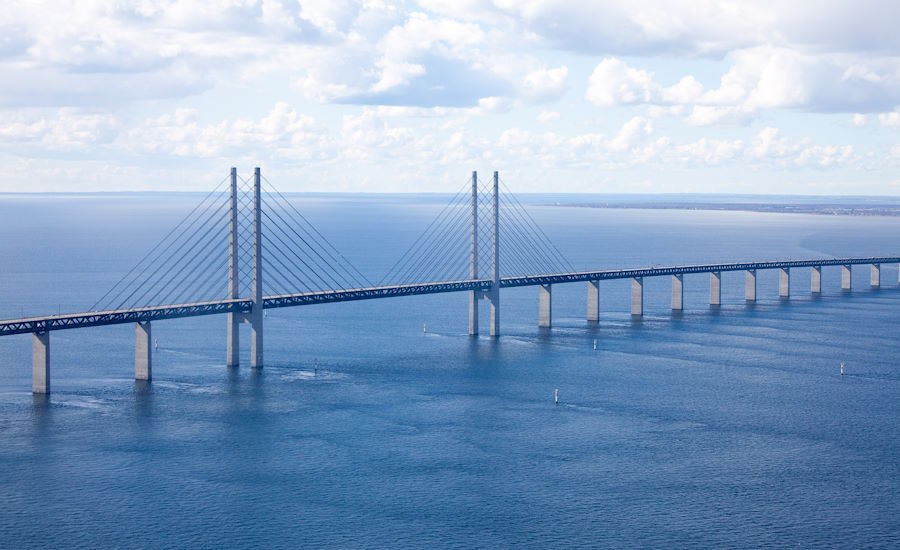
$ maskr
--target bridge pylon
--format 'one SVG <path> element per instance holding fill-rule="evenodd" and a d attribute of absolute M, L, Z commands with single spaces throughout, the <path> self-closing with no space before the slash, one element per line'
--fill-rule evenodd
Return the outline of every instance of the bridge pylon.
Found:
<path fill-rule="evenodd" d="M 492 211 L 492 285 L 489 294 L 489 298 L 491 306 L 490 313 L 490 337 L 499 337 L 500 317 L 500 238 L 499 232 L 500 230 L 499 219 L 499 172 L 494 170 L 493 177 Z"/>

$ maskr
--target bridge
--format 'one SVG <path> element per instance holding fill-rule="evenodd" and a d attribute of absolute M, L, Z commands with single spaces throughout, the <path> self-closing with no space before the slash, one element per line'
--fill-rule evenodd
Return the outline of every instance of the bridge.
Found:
<path fill-rule="evenodd" d="M 900 257 L 861 257 L 743 262 L 582 271 L 575 270 L 495 173 L 487 185 L 480 183 L 476 172 L 378 283 L 371 282 L 330 243 L 256 168 L 251 180 L 243 179 L 233 167 L 230 174 L 104 295 L 86 312 L 0 320 L 0 336 L 32 333 L 32 391 L 37 394 L 50 393 L 50 332 L 61 330 L 120 324 L 135 325 L 135 379 L 149 381 L 152 376 L 151 322 L 169 319 L 227 314 L 226 365 L 239 366 L 239 324 L 250 324 L 250 367 L 262 368 L 264 311 L 273 308 L 465 291 L 469 298 L 469 335 L 479 335 L 479 302 L 490 303 L 490 336 L 500 335 L 500 290 L 504 288 L 539 286 L 538 325 L 545 328 L 552 325 L 552 286 L 567 283 L 587 283 L 587 322 L 599 322 L 599 281 L 631 278 L 631 315 L 643 315 L 643 278 L 671 276 L 673 310 L 683 310 L 683 276 L 690 274 L 709 274 L 709 305 L 721 305 L 721 273 L 733 271 L 746 271 L 745 301 L 756 301 L 756 275 L 759 270 L 779 270 L 779 297 L 789 298 L 791 269 L 810 268 L 811 293 L 821 293 L 822 267 L 833 266 L 841 268 L 841 289 L 850 291 L 853 265 L 870 265 L 870 286 L 879 287 L 881 264 L 900 263 Z M 501 241 L 505 268 L 501 272 Z"/>

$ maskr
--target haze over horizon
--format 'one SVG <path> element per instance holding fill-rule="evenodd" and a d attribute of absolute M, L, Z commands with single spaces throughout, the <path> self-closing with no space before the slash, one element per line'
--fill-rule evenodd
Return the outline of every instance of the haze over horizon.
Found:
<path fill-rule="evenodd" d="M 281 190 L 328 192 L 453 192 L 465 182 L 473 168 L 486 174 L 496 169 L 515 192 L 900 195 L 900 38 L 895 31 L 900 4 L 888 1 L 773 2 L 647 2 L 550 0 L 475 2 L 301 1 L 121 2 L 5 2 L 0 9 L 0 63 L 4 84 L 0 89 L 0 157 L 7 170 L 0 191 L 201 191 L 213 187 L 234 164 L 247 175 L 256 164 Z"/>

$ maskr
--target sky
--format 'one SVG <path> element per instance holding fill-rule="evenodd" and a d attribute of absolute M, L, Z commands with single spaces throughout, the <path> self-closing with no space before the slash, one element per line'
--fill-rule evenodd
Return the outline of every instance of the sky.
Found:
<path fill-rule="evenodd" d="M 4 0 L 0 6 L 0 160 L 8 177 L 0 179 L 0 191 L 200 191 L 213 188 L 234 165 L 245 176 L 256 166 L 282 191 L 359 192 L 454 192 L 477 170 L 484 179 L 495 169 L 515 192 L 632 193 L 714 193 L 900 195 L 900 3 L 895 0 L 710 1 L 657 0 L 420 0 L 416 2 L 317 0 L 124 1 L 120 0 L 32 1 Z"/>

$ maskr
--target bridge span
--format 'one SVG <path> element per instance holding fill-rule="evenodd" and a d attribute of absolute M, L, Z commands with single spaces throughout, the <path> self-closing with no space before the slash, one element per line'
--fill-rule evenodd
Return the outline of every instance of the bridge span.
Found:
<path fill-rule="evenodd" d="M 161 320 L 227 314 L 227 366 L 239 365 L 238 324 L 247 322 L 251 327 L 251 367 L 262 367 L 263 310 L 276 308 L 465 291 L 469 296 L 469 335 L 478 335 L 478 302 L 488 300 L 491 308 L 490 336 L 499 336 L 499 300 L 501 288 L 539 286 L 538 325 L 545 328 L 552 325 L 552 285 L 587 282 L 587 322 L 599 322 L 599 281 L 631 278 L 631 315 L 643 315 L 643 278 L 671 276 L 673 310 L 683 310 L 683 275 L 710 274 L 709 305 L 721 305 L 721 272 L 746 271 L 745 301 L 756 301 L 756 273 L 760 270 L 779 270 L 779 297 L 789 298 L 791 269 L 810 268 L 810 292 L 821 293 L 822 267 L 841 267 L 841 289 L 850 291 L 853 266 L 870 265 L 870 287 L 879 287 L 881 264 L 900 263 L 900 256 L 828 258 L 680 265 L 582 271 L 567 269 L 539 271 L 539 267 L 564 267 L 568 264 L 552 244 L 527 215 L 515 211 L 522 203 L 508 203 L 506 216 L 502 215 L 498 172 L 494 172 L 489 195 L 489 216 L 482 203 L 485 193 L 480 190 L 476 172 L 469 181 L 472 201 L 455 215 L 467 224 L 468 246 L 455 246 L 467 259 L 468 276 L 435 281 L 341 286 L 338 281 L 355 270 L 317 231 L 300 225 L 285 227 L 290 222 L 281 215 L 290 212 L 282 203 L 278 221 L 263 210 L 262 181 L 259 167 L 255 171 L 250 198 L 243 202 L 253 211 L 241 220 L 241 196 L 236 169 L 232 168 L 227 210 L 228 231 L 227 248 L 227 295 L 222 298 L 151 305 L 95 309 L 85 312 L 0 320 L 0 337 L 32 333 L 33 393 L 45 394 L 50 392 L 50 332 L 61 330 L 121 324 L 135 324 L 135 379 L 150 380 L 152 369 L 151 323 Z M 391 271 L 416 279 L 432 255 L 447 264 L 446 219 L 431 230 L 437 220 L 423 234 L 435 233 L 437 244 L 419 239 Z M 317 270 L 326 288 L 309 288 L 309 279 L 296 279 L 307 289 L 297 292 L 263 292 L 264 264 L 290 286 L 288 275 Z M 186 239 L 177 250 L 187 249 L 175 265 L 179 275 L 189 272 L 184 280 L 207 284 L 204 270 L 189 263 L 202 255 L 215 256 L 216 246 L 198 254 Z M 155 274 L 135 276 L 138 289 L 124 285 L 117 294 L 131 298 L 151 282 L 154 300 L 168 287 L 182 280 L 169 274 L 154 281 Z M 519 272 L 501 276 L 500 266 L 501 220 L 512 230 L 502 235 L 514 246 L 510 261 Z M 484 239 L 478 223 L 486 218 L 490 229 L 490 277 L 484 277 L 478 266 Z M 263 242 L 284 256 L 266 265 L 263 261 Z M 241 228 L 251 228 L 250 245 L 242 247 Z M 187 231 L 189 239 L 201 232 L 214 233 L 214 226 Z M 273 238 L 263 233 L 263 219 L 270 221 Z M 247 277 L 252 281 L 248 288 L 238 284 Z M 323 240 L 316 246 L 309 244 L 317 235 Z M 250 259 L 242 262 L 241 252 L 249 253 Z"/>

